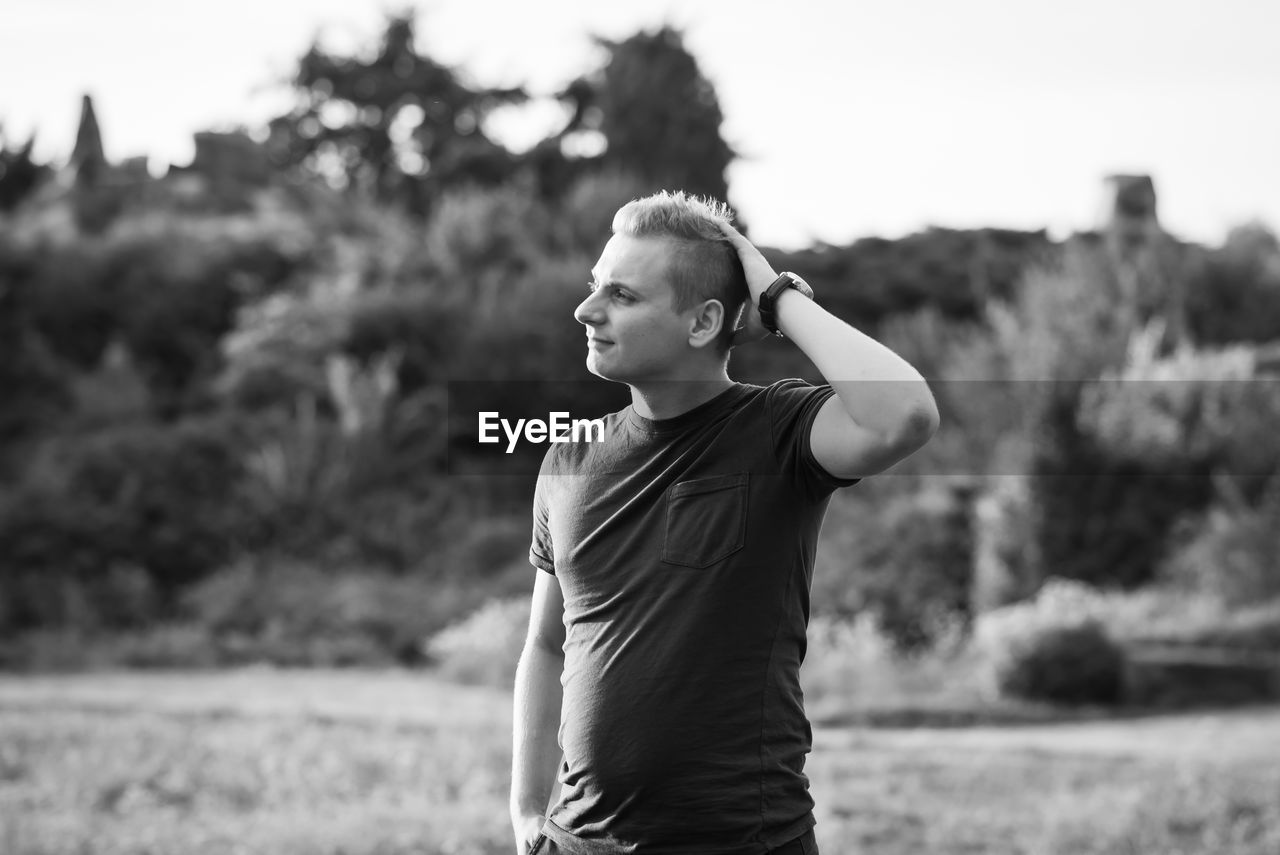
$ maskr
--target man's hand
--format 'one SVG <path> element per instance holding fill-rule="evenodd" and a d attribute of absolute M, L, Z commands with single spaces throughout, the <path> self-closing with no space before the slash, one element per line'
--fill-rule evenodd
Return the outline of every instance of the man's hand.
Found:
<path fill-rule="evenodd" d="M 527 855 L 538 836 L 546 820 L 541 814 L 530 814 L 521 817 L 515 824 L 516 855 Z"/>
<path fill-rule="evenodd" d="M 744 324 L 735 330 L 731 346 L 737 346 L 769 337 L 771 333 L 762 325 L 758 310 L 758 301 L 760 296 L 778 276 L 766 259 L 750 241 L 731 225 L 725 224 L 721 228 L 736 250 L 743 268 L 749 293 L 750 303 L 743 314 Z"/>

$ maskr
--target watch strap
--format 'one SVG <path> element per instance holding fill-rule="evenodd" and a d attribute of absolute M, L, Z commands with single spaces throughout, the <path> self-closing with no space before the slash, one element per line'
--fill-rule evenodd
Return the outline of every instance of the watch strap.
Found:
<path fill-rule="evenodd" d="M 762 325 L 770 332 L 778 336 L 783 336 L 777 327 L 776 308 L 776 303 L 781 294 L 788 289 L 797 290 L 809 299 L 813 299 L 813 292 L 806 282 L 798 276 L 789 272 L 782 272 L 758 298 L 757 307 Z"/>

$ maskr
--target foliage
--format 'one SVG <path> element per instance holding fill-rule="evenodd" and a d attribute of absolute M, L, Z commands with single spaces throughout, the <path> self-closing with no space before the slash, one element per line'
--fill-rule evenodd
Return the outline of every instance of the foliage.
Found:
<path fill-rule="evenodd" d="M 425 233 L 426 248 L 446 276 L 453 278 L 456 284 L 450 296 L 456 299 L 467 297 L 470 309 L 480 315 L 489 315 L 496 307 L 493 303 L 475 301 L 476 291 L 484 295 L 502 282 L 527 271 L 542 255 L 548 238 L 546 230 L 549 219 L 532 193 L 516 184 L 492 189 L 467 188 L 443 195 Z M 463 289 L 468 286 L 474 290 L 470 295 Z"/>
<path fill-rule="evenodd" d="M 848 618 L 862 616 L 874 620 L 880 632 L 900 650 L 909 651 L 931 646 L 968 621 L 972 542 L 964 484 L 890 495 L 864 484 L 867 494 L 832 507 L 826 527 L 830 534 L 820 542 L 812 596 L 818 614 Z"/>
<path fill-rule="evenodd" d="M 1170 587 L 1149 587 L 1141 591 L 1131 592 L 1103 590 L 1075 580 L 1055 578 L 1046 581 L 1035 595 L 1023 601 L 984 613 L 975 619 L 974 641 L 992 657 L 998 657 L 1001 651 L 1020 645 L 1026 639 L 1047 629 L 1093 624 L 1101 626 L 1109 637 L 1124 643 L 1158 639 L 1182 628 L 1215 626 L 1227 619 L 1229 612 L 1221 599 L 1210 593 L 1188 591 Z"/>
<path fill-rule="evenodd" d="M 1065 704 L 1113 704 L 1120 700 L 1123 684 L 1124 652 L 1097 624 L 1087 623 L 1076 626 L 1047 629 L 1032 637 L 998 669 L 996 677 L 998 689 L 1007 696 Z"/>
<path fill-rule="evenodd" d="M 1162 471 L 1180 473 L 1204 470 L 1235 480 L 1241 486 L 1262 484 L 1280 467 L 1280 445 L 1274 429 L 1280 417 L 1280 383 L 1256 375 L 1256 349 L 1244 344 L 1212 351 L 1184 348 L 1165 358 L 1156 356 L 1155 344 L 1163 333 L 1159 325 L 1136 332 L 1123 368 L 1109 372 L 1084 391 L 1077 418 L 1081 427 L 1111 452 Z"/>
<path fill-rule="evenodd" d="M 1030 475 L 1025 548 L 1016 548 L 1043 578 L 1058 576 L 1129 587 L 1151 581 L 1164 554 L 1166 540 L 1180 516 L 1206 506 L 1211 494 L 1206 468 L 1184 460 L 1176 472 L 1112 450 L 1081 426 L 1078 415 L 1082 399 L 1098 378 L 1122 365 L 1138 323 L 1136 314 L 1117 303 L 1123 273 L 1096 243 L 1080 239 L 1067 246 L 1055 265 L 1029 268 L 1013 306 L 992 305 L 988 312 L 992 341 L 975 340 L 955 353 L 948 379 L 984 381 L 972 384 L 974 394 L 954 396 L 952 403 L 962 430 L 973 430 L 990 439 L 973 446 L 988 453 L 992 472 Z"/>
<path fill-rule="evenodd" d="M 400 400 L 388 382 L 389 366 L 375 367 L 369 371 L 337 368 L 350 363 L 334 359 L 329 377 L 338 420 L 322 417 L 313 399 L 303 397 L 291 411 L 272 413 L 254 439 L 247 443 L 241 499 L 246 509 L 260 524 L 265 539 L 287 554 L 314 559 L 364 561 L 399 570 L 429 562 L 439 532 L 438 519 L 451 498 L 442 491 L 430 489 L 432 480 L 443 468 L 443 400 L 428 390 Z"/>
<path fill-rule="evenodd" d="M 638 33 L 620 41 L 596 39 L 609 55 L 602 69 L 572 82 L 560 96 L 571 104 L 574 112 L 564 132 L 566 141 L 593 137 L 605 143 L 603 153 L 595 156 L 603 167 L 635 176 L 651 192 L 661 189 L 682 189 L 689 193 L 726 200 L 729 192 L 725 173 L 735 154 L 720 132 L 723 116 L 715 90 L 683 43 L 682 33 L 666 25 L 652 33 Z"/>
<path fill-rule="evenodd" d="M 1280 597 L 1280 530 L 1275 523 L 1280 517 L 1280 476 L 1276 476 L 1256 503 L 1251 503 L 1227 481 L 1220 480 L 1219 501 L 1191 525 L 1162 569 L 1164 576 L 1193 590 L 1212 592 L 1232 604 L 1244 606 Z"/>
<path fill-rule="evenodd" d="M 1239 602 L 1231 611 L 1219 610 L 1218 614 L 1187 621 L 1163 621 L 1158 625 L 1147 628 L 1142 634 L 1141 641 L 1170 645 L 1197 646 L 1233 650 L 1270 656 L 1280 649 L 1280 596 L 1274 594 L 1269 601 L 1258 600 Z"/>
<path fill-rule="evenodd" d="M 491 600 L 480 608 L 431 637 L 425 644 L 425 653 L 437 672 L 448 679 L 464 683 L 477 683 L 505 687 L 513 685 L 516 667 L 527 632 L 530 612 L 529 598 L 525 596 L 506 600 Z"/>
<path fill-rule="evenodd" d="M 29 195 L 50 172 L 49 165 L 36 162 L 32 156 L 35 142 L 34 132 L 22 145 L 12 144 L 0 125 L 0 212 L 11 211 Z"/>
<path fill-rule="evenodd" d="M 974 626 L 974 646 L 986 661 L 989 675 L 998 691 L 1019 698 L 1067 703 L 1114 703 L 1119 699 L 1125 658 L 1118 641 L 1143 634 L 1144 630 L 1183 618 L 1188 612 L 1209 610 L 1216 614 L 1216 605 L 1198 600 L 1171 599 L 1167 596 L 1107 594 L 1072 580 L 1049 580 L 1034 598 L 979 615 Z"/>
<path fill-rule="evenodd" d="M 567 184 L 559 203 L 551 214 L 554 244 L 558 254 L 570 257 L 596 257 L 611 235 L 613 217 L 617 210 L 630 201 L 646 196 L 646 186 L 643 180 L 627 172 L 616 169 L 596 169 Z"/>
<path fill-rule="evenodd" d="M 161 603 L 223 562 L 242 544 L 252 540 L 256 523 L 237 500 L 242 434 L 233 419 L 189 419 L 175 425 L 132 424 L 44 443 L 21 483 L 0 498 L 0 589 L 5 592 L 9 624 L 17 628 L 72 623 L 127 625 L 155 615 L 154 609 L 127 605 L 129 596 L 158 597 Z M 135 585 L 145 585 L 143 592 L 133 593 Z"/>
<path fill-rule="evenodd" d="M 807 714 L 816 723 L 873 721 L 910 722 L 913 716 L 936 715 L 941 719 L 966 712 L 979 716 L 998 713 L 983 695 L 979 679 L 980 662 L 965 645 L 965 627 L 958 619 L 944 627 L 936 626 L 931 648 L 905 652 L 868 611 L 851 617 L 817 614 L 808 622 L 807 647 L 801 675 Z"/>
<path fill-rule="evenodd" d="M 419 52 L 415 45 L 415 15 L 411 12 L 389 18 L 379 51 L 372 58 L 332 55 L 315 43 L 301 59 L 292 83 L 298 97 L 295 108 L 270 122 L 269 145 L 280 166 L 300 166 L 305 172 L 325 177 L 337 185 L 367 189 L 383 201 L 396 201 L 423 215 L 445 189 L 469 182 L 497 184 L 513 172 L 513 156 L 485 134 L 484 120 L 496 107 L 521 101 L 526 96 L 521 88 L 474 88 L 464 83 L 456 72 Z"/>
<path fill-rule="evenodd" d="M 11 468 L 19 468 L 22 462 L 17 453 L 25 442 L 52 428 L 72 405 L 70 374 L 49 349 L 42 338 L 31 329 L 20 296 L 31 274 L 34 259 L 0 235 L 0 396 L 6 403 L 0 411 L 0 475 L 7 476 Z"/>
<path fill-rule="evenodd" d="M 929 308 L 945 318 L 970 322 L 983 320 L 988 303 L 1014 299 L 1025 270 L 1034 263 L 1043 265 L 1052 246 L 1045 233 L 994 229 L 964 230 L 932 228 L 895 240 L 871 237 L 858 239 L 846 246 L 821 245 L 793 252 L 768 253 L 776 268 L 802 271 L 822 301 L 837 315 L 864 328 L 877 328 L 885 319 Z"/>
<path fill-rule="evenodd" d="M 231 328 L 239 303 L 274 289 L 293 272 L 301 251 L 288 231 L 263 232 L 273 224 L 257 218 L 178 219 L 144 216 L 123 221 L 109 235 L 46 248 L 37 254 L 17 299 L 29 324 L 57 356 L 84 370 L 97 366 L 112 341 L 122 342 L 154 393 L 159 411 L 170 416 L 182 409 L 200 381 L 211 376 L 219 360 L 218 341 Z"/>
<path fill-rule="evenodd" d="M 376 568 L 325 570 L 287 560 L 238 561 L 189 589 L 183 599 L 183 614 L 213 638 L 221 664 L 264 662 L 279 665 L 365 665 L 418 661 L 420 640 L 443 623 L 458 605 L 459 592 L 444 590 L 420 577 L 393 575 Z"/>
<path fill-rule="evenodd" d="M 1207 253 L 1201 267 L 1189 281 L 1187 303 L 1190 330 L 1195 341 L 1211 347 L 1236 342 L 1260 343 L 1280 340 L 1280 243 L 1275 234 L 1259 222 L 1231 229 L 1223 245 Z"/>

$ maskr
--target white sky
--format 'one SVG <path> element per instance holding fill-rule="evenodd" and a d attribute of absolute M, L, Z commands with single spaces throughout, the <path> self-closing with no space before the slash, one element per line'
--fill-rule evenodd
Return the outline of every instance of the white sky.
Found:
<path fill-rule="evenodd" d="M 150 154 L 154 168 L 190 160 L 194 130 L 261 123 L 289 103 L 281 81 L 315 36 L 334 50 L 375 46 L 387 12 L 418 6 L 420 47 L 478 83 L 523 85 L 548 94 L 599 61 L 588 33 L 620 38 L 667 20 L 685 29 L 686 43 L 718 90 L 726 120 L 724 134 L 745 157 L 729 172 L 731 197 L 762 244 L 796 247 L 818 239 L 840 244 L 870 234 L 898 236 L 927 226 L 1049 228 L 1056 236 L 1100 222 L 1104 174 L 1145 171 L 1155 176 L 1165 228 L 1190 239 L 1217 243 L 1231 226 L 1256 218 L 1280 228 L 1280 3 L 1270 0 L 1082 0 L 1049 4 L 1029 0 L 901 0 L 891 3 L 791 0 L 785 4 L 724 0 L 658 0 L 610 4 L 604 0 L 428 0 L 390 4 L 376 0 L 5 0 L 0 25 L 0 118 L 12 142 L 37 129 L 40 156 L 62 160 L 72 149 L 81 93 L 93 94 L 109 158 Z M 537 109 L 504 118 L 497 130 L 514 146 L 526 145 L 553 128 L 557 113 Z"/>

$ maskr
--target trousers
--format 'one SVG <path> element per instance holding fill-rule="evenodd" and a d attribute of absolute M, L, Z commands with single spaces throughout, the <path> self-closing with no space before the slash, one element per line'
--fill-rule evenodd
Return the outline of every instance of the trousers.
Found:
<path fill-rule="evenodd" d="M 767 855 L 819 855 L 814 828 L 811 828 L 802 835 L 780 846 L 768 851 Z M 544 834 L 540 834 L 529 851 L 529 855 L 569 855 L 556 842 Z"/>

